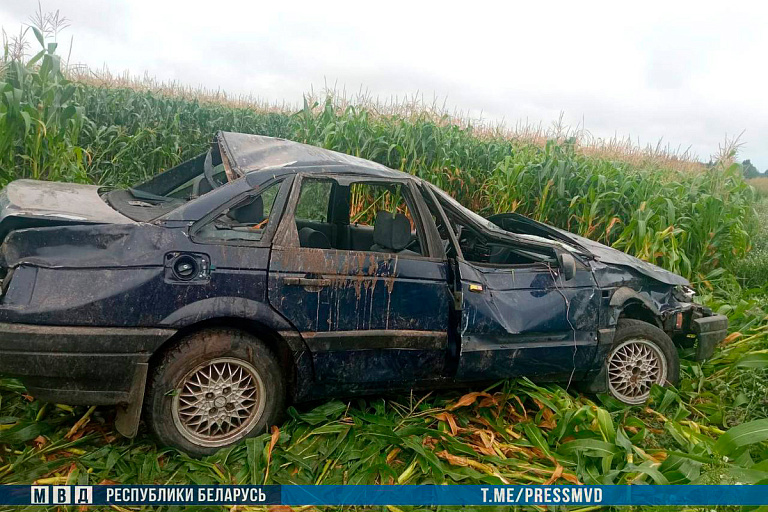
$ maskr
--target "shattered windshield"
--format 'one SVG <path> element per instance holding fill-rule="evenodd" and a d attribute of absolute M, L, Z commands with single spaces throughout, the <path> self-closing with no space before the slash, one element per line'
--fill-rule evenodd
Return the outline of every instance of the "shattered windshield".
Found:
<path fill-rule="evenodd" d="M 456 210 L 460 212 L 464 216 L 468 218 L 475 223 L 490 230 L 501 233 L 508 233 L 495 224 L 486 219 L 480 215 L 472 211 L 465 207 L 444 191 L 433 185 L 429 184 L 430 188 L 443 200 L 451 205 Z"/>

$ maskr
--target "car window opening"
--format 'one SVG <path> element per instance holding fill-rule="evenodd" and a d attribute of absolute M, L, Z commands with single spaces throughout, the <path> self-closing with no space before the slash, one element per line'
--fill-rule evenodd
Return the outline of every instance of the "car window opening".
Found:
<path fill-rule="evenodd" d="M 405 186 L 395 182 L 371 182 L 361 181 L 343 185 L 331 179 L 304 178 L 295 212 L 295 221 L 301 247 L 389 253 L 414 256 L 425 256 L 423 237 L 413 217 L 412 201 Z"/>
<path fill-rule="evenodd" d="M 271 183 L 267 186 L 257 195 L 250 195 L 225 210 L 198 230 L 196 234 L 199 238 L 214 241 L 260 241 L 269 222 L 270 217 L 282 180 Z"/>
<path fill-rule="evenodd" d="M 491 225 L 490 233 L 498 232 L 505 233 L 500 228 L 478 215 L 465 208 L 441 190 L 437 198 L 447 216 L 460 247 L 463 256 L 466 261 L 480 264 L 498 266 L 525 266 L 539 264 L 553 264 L 557 261 L 554 251 L 546 248 L 503 240 L 478 230 L 475 225 L 486 226 Z M 440 221 L 437 226 L 446 249 L 446 253 L 450 258 L 452 253 L 445 228 Z M 433 209 L 432 201 L 427 201 L 428 206 Z"/>
<path fill-rule="evenodd" d="M 202 196 L 215 189 L 225 185 L 238 177 L 231 169 L 227 170 L 226 157 L 221 151 L 218 143 L 213 143 L 208 151 L 197 156 L 159 174 L 147 181 L 132 187 L 106 191 L 102 195 L 103 200 L 120 213 L 134 220 L 145 222 L 158 218 L 187 202 Z"/>

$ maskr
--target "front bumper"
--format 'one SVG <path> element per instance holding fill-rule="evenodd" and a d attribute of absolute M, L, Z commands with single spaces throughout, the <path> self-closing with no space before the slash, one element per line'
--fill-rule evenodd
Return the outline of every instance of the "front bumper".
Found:
<path fill-rule="evenodd" d="M 49 326 L 22 324 L 0 323 L 0 374 L 18 378 L 32 395 L 43 401 L 76 405 L 112 405 L 129 403 L 133 398 L 131 393 L 137 375 L 145 371 L 150 357 L 160 345 L 174 334 L 176 330 L 148 328 L 120 328 Z"/>
<path fill-rule="evenodd" d="M 702 361 L 711 357 L 715 347 L 727 336 L 728 320 L 724 315 L 712 315 L 693 319 L 691 329 L 697 338 L 695 357 L 696 361 Z"/>

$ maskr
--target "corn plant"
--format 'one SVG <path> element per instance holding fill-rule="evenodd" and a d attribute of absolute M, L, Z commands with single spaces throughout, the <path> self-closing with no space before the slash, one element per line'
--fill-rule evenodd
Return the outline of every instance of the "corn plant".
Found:
<path fill-rule="evenodd" d="M 16 57 L 11 58 L 6 64 L 0 77 L 0 178 L 5 182 L 18 178 L 85 181 L 85 152 L 78 143 L 84 120 L 83 109 L 74 99 L 78 87 L 69 81 L 62 72 L 60 56 L 56 55 L 57 42 L 46 42 L 43 32 L 37 27 L 30 27 L 41 48 L 39 52 L 26 62 Z M 7 44 L 4 56 L 9 57 Z"/>
<path fill-rule="evenodd" d="M 691 278 L 702 280 L 709 272 L 744 256 L 750 248 L 750 232 L 753 220 L 752 205 L 756 196 L 740 177 L 737 166 L 721 162 L 709 169 L 695 174 L 658 169 L 634 169 L 624 164 L 577 154 L 571 145 L 548 143 L 545 148 L 529 147 L 518 150 L 498 164 L 485 184 L 484 196 L 493 212 L 516 211 L 607 244 Z"/>

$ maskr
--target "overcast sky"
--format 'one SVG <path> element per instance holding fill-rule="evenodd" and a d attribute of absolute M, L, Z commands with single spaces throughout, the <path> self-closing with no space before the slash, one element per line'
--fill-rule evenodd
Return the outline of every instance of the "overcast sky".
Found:
<path fill-rule="evenodd" d="M 236 94 L 250 94 L 269 101 L 301 104 L 302 94 L 329 84 L 353 93 L 362 89 L 382 99 L 423 94 L 430 102 L 435 96 L 455 109 L 492 121 L 505 120 L 508 125 L 522 120 L 548 127 L 562 114 L 567 125 L 583 125 L 596 137 L 629 136 L 643 144 L 659 142 L 691 151 L 705 161 L 725 139 L 743 133 L 740 159 L 750 158 L 761 172 L 768 167 L 768 2 L 620 2 L 531 1 L 435 3 L 413 0 L 407 2 L 251 1 L 42 0 L 44 11 L 60 10 L 72 23 L 59 40 L 67 49 L 70 36 L 74 36 L 71 60 L 99 68 L 105 64 L 114 72 L 148 73 L 160 79 L 220 89 Z M 37 0 L 1 0 L 0 25 L 13 32 L 37 10 Z"/>

